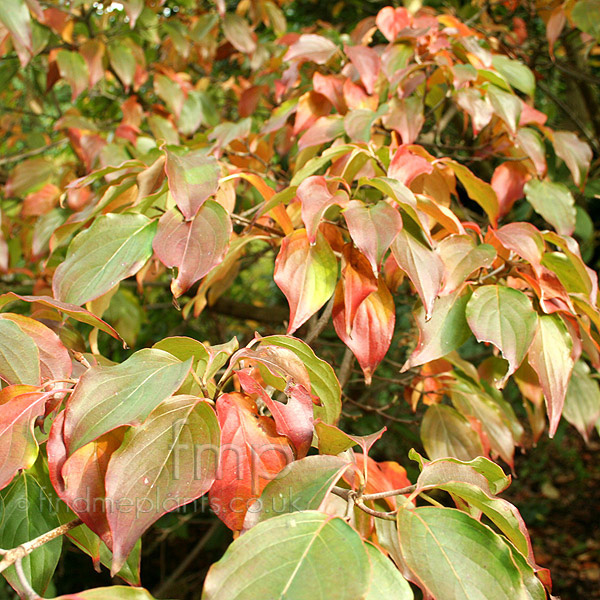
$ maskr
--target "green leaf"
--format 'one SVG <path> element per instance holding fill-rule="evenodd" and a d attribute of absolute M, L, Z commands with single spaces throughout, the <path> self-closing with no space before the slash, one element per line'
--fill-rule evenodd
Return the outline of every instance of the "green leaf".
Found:
<path fill-rule="evenodd" d="M 509 368 L 505 376 L 496 384 L 501 389 L 510 375 L 518 368 L 526 354 L 533 339 L 537 323 L 537 315 L 533 309 L 530 300 L 524 293 L 514 289 L 498 285 L 486 285 L 476 289 L 467 305 L 466 312 L 467 320 L 478 341 L 492 343 L 501 351 L 502 355 L 509 363 Z"/>
<path fill-rule="evenodd" d="M 225 16 L 223 22 L 223 29 L 225 36 L 232 46 L 241 52 L 249 54 L 253 53 L 256 49 L 256 42 L 251 29 L 247 21 L 237 14 L 228 12 Z"/>
<path fill-rule="evenodd" d="M 261 339 L 261 345 L 274 345 L 289 349 L 302 361 L 309 374 L 312 393 L 320 399 L 320 405 L 314 407 L 314 413 L 315 419 L 320 418 L 324 423 L 332 425 L 336 423 L 341 413 L 341 390 L 339 382 L 332 367 L 325 361 L 317 357 L 312 349 L 301 340 L 291 336 L 276 335 L 266 337 Z"/>
<path fill-rule="evenodd" d="M 0 492 L 0 547 L 7 549 L 15 548 L 59 526 L 52 502 L 36 479 L 36 478 L 24 471 L 11 485 Z M 33 551 L 22 559 L 23 571 L 35 591 L 42 595 L 48 586 L 60 558 L 62 543 L 62 538 L 56 538 Z M 15 589 L 23 590 L 13 565 L 2 573 Z"/>
<path fill-rule="evenodd" d="M 509 82 L 512 87 L 521 91 L 529 96 L 533 96 L 535 92 L 535 78 L 531 70 L 522 62 L 517 60 L 513 60 L 504 55 L 498 54 L 494 54 L 492 60 L 493 67 Z"/>
<path fill-rule="evenodd" d="M 482 443 L 476 432 L 471 428 L 467 419 L 452 407 L 445 405 L 430 405 L 426 411 L 422 421 L 420 434 L 425 450 L 431 459 L 453 456 L 461 460 L 468 461 L 484 454 Z"/>
<path fill-rule="evenodd" d="M 420 307 L 415 313 L 415 319 L 419 332 L 419 341 L 417 346 L 402 368 L 401 372 L 437 359 L 442 357 L 457 349 L 470 337 L 471 333 L 465 315 L 466 306 L 470 298 L 470 294 L 452 294 L 436 298 L 430 320 L 426 320 L 424 308 Z"/>
<path fill-rule="evenodd" d="M 392 561 L 387 557 L 373 544 L 367 541 L 365 545 L 371 565 L 371 582 L 368 593 L 365 597 L 365 600 L 412 600 L 414 596 L 411 588 Z"/>
<path fill-rule="evenodd" d="M 58 266 L 53 277 L 53 294 L 58 300 L 72 304 L 81 305 L 102 295 L 111 289 L 120 281 L 136 273 L 152 255 L 152 243 L 156 230 L 156 223 L 141 214 L 124 213 L 104 215 L 96 219 L 90 228 L 78 234 L 70 244 L 65 261 Z"/>
<path fill-rule="evenodd" d="M 108 54 L 111 66 L 126 89 L 130 87 L 134 80 L 136 68 L 136 59 L 130 45 L 123 43 L 120 39 L 116 39 L 108 45 Z"/>
<path fill-rule="evenodd" d="M 499 203 L 496 194 L 491 185 L 474 175 L 468 168 L 461 164 L 450 159 L 442 159 L 443 162 L 450 167 L 465 189 L 470 198 L 482 207 L 492 224 L 496 224 L 499 214 Z"/>
<path fill-rule="evenodd" d="M 537 374 L 544 394 L 549 422 L 549 432 L 550 438 L 554 436 L 560 420 L 570 377 L 573 369 L 573 362 L 572 353 L 573 341 L 565 324 L 558 316 L 554 315 L 541 315 L 538 320 L 538 325 L 536 334 L 529 350 L 528 361 Z"/>
<path fill-rule="evenodd" d="M 293 462 L 286 468 L 272 481 L 267 484 L 260 497 L 249 509 L 244 524 L 244 529 L 248 529 L 263 521 L 281 514 L 312 510 L 319 510 L 331 489 L 350 465 L 348 461 L 336 456 L 323 455 L 307 456 Z"/>
<path fill-rule="evenodd" d="M 175 396 L 164 401 L 155 408 L 143 424 L 128 430 L 120 447 L 110 458 L 105 481 L 107 506 L 118 506 L 118 510 L 106 511 L 113 542 L 113 553 L 112 574 L 119 571 L 142 533 L 164 514 L 195 500 L 208 491 L 215 480 L 219 453 L 220 430 L 215 413 L 207 402 L 193 396 Z"/>
<path fill-rule="evenodd" d="M 65 441 L 70 454 L 107 432 L 123 425 L 132 425 L 141 423 L 155 407 L 177 390 L 188 374 L 192 361 L 181 362 L 170 354 L 157 349 L 144 349 L 137 352 L 121 364 L 106 367 L 100 366 L 92 367 L 82 375 L 66 407 L 64 430 Z"/>
<path fill-rule="evenodd" d="M 438 600 L 472 600 L 479 598 L 490 600 L 515 600 L 527 597 L 522 576 L 513 559 L 511 550 L 500 536 L 465 513 L 455 509 L 432 507 L 400 510 L 397 518 L 400 543 L 402 555 L 408 567 L 418 579 L 421 587 Z"/>
<path fill-rule="evenodd" d="M 531 204 L 535 211 L 554 227 L 557 232 L 562 235 L 572 235 L 575 228 L 576 218 L 574 199 L 570 191 L 564 184 L 556 183 L 546 180 L 542 181 L 534 179 L 526 183 L 525 188 L 525 193 L 527 201 Z"/>
<path fill-rule="evenodd" d="M 563 415 L 566 420 L 577 429 L 587 442 L 592 431 L 600 416 L 600 387 L 597 380 L 591 377 L 589 366 L 584 361 L 578 361 L 575 365 L 571 379 L 568 387 L 563 410 Z"/>
<path fill-rule="evenodd" d="M 33 339 L 28 335 L 15 323 L 7 319 L 0 319 L 0 377 L 10 384 L 17 384 L 40 385 L 40 368 L 39 351 Z"/>
<path fill-rule="evenodd" d="M 410 458 L 418 461 L 421 465 L 422 471 L 417 482 L 418 486 L 434 485 L 448 481 L 458 480 L 477 484 L 483 489 L 488 489 L 492 495 L 498 494 L 506 489 L 510 484 L 511 480 L 510 476 L 506 476 L 501 467 L 486 457 L 479 456 L 469 461 L 461 461 L 455 458 L 443 458 L 428 462 L 412 449 L 409 454 Z"/>
<path fill-rule="evenodd" d="M 221 559 L 209 569 L 201 600 L 255 600 L 259 598 L 284 598 L 288 600 L 305 600 L 309 598 L 334 598 L 338 600 L 357 600 L 365 595 L 369 586 L 370 566 L 368 556 L 359 534 L 341 518 L 329 516 L 312 511 L 277 516 L 261 523 L 234 541 Z"/>
<path fill-rule="evenodd" d="M 14 46 L 20 61 L 22 67 L 26 66 L 32 55 L 32 35 L 31 22 L 29 10 L 24 0 L 3 0 L 0 3 L 0 21 L 11 34 Z"/>
<path fill-rule="evenodd" d="M 571 17 L 575 25 L 584 32 L 594 37 L 598 41 L 600 41 L 600 2 L 597 0 L 579 0 L 572 9 L 571 13 Z"/>
<path fill-rule="evenodd" d="M 88 86 L 89 74 L 87 65 L 81 53 L 60 49 L 57 54 L 56 59 L 61 77 L 67 81 L 71 87 L 72 93 L 71 101 L 73 102 Z"/>
<path fill-rule="evenodd" d="M 57 597 L 51 600 L 154 600 L 153 596 L 146 590 L 142 588 L 138 588 L 127 586 L 112 586 L 108 587 L 95 588 L 73 594 L 69 594 Z"/>
<path fill-rule="evenodd" d="M 495 112 L 505 123 L 512 134 L 516 133 L 518 127 L 521 111 L 521 100 L 513 93 L 506 92 L 493 85 L 489 85 L 487 89 L 487 93 Z"/>

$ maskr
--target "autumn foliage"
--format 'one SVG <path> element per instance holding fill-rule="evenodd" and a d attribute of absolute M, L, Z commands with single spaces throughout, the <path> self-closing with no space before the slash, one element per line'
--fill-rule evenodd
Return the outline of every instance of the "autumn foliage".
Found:
<path fill-rule="evenodd" d="M 2 294 L 0 320 L 0 570 L 21 598 L 44 596 L 61 556 L 61 544 L 73 544 L 129 584 L 59 596 L 64 599 L 151 599 L 139 579 L 141 536 L 163 516 L 207 496 L 212 511 L 236 535 L 228 550 L 207 572 L 203 600 L 287 598 L 410 599 L 416 589 L 432 599 L 545 599 L 551 590 L 550 573 L 537 564 L 518 508 L 499 496 L 511 481 L 496 461 L 513 470 L 515 449 L 555 433 L 563 416 L 588 438 L 600 414 L 600 391 L 592 372 L 600 367 L 600 319 L 597 275 L 582 259 L 575 197 L 586 185 L 594 150 L 575 132 L 548 127 L 546 114 L 535 107 L 536 76 L 518 56 L 528 30 L 518 21 L 489 37 L 473 20 L 428 8 L 384 7 L 349 30 L 319 21 L 301 30 L 285 20 L 289 5 L 267 0 L 232 3 L 146 0 L 48 2 L 3 0 L 0 4 L 0 104 L 0 145 Z M 286 318 L 264 329 L 258 311 L 278 308 L 267 296 L 247 303 L 245 317 L 254 335 L 209 340 L 198 335 L 155 335 L 147 347 L 136 346 L 144 290 L 167 288 L 183 322 L 208 322 L 255 254 L 268 265 L 260 274 L 274 297 L 286 300 Z M 338 428 L 355 359 L 368 387 L 384 364 L 402 386 L 402 401 L 423 416 L 418 428 L 424 451 L 379 462 L 368 456 L 389 434 L 354 435 Z M 596 41 L 576 2 L 543 14 L 551 61 L 562 30 L 576 31 L 589 46 Z M 20 555 L 12 550 L 60 526 L 65 535 Z M 333 362 L 315 355 L 316 340 L 326 332 L 332 346 L 345 348 Z M 111 337 L 131 351 L 101 355 Z M 412 330 L 397 326 L 409 300 Z M 411 483 L 403 465 L 416 460 L 420 473 Z M 550 176 L 564 163 L 568 179 Z M 408 344 L 400 364 L 389 357 Z"/>

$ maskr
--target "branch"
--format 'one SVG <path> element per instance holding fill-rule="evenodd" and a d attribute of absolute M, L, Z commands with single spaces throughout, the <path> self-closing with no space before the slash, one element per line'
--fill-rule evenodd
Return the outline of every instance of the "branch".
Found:
<path fill-rule="evenodd" d="M 52 540 L 65 534 L 83 523 L 80 519 L 75 519 L 39 536 L 38 537 L 15 548 L 4 551 L 4 554 L 0 563 L 0 573 L 10 566 L 31 553 L 36 549 L 42 546 Z"/>
<path fill-rule="evenodd" d="M 13 162 L 17 162 L 27 158 L 35 156 L 43 153 L 55 147 L 68 143 L 69 140 L 65 139 L 61 139 L 50 144 L 49 145 L 38 148 L 24 152 L 0 158 L 0 165 L 8 164 Z"/>

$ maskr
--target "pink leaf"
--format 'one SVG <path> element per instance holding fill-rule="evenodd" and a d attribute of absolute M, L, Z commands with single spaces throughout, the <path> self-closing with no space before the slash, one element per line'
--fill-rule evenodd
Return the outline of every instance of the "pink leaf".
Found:
<path fill-rule="evenodd" d="M 388 176 L 396 179 L 407 186 L 418 176 L 424 174 L 429 174 L 433 172 L 433 165 L 423 157 L 416 154 L 412 153 L 407 145 L 403 145 L 398 148 L 391 161 L 388 170 Z"/>
<path fill-rule="evenodd" d="M 171 287 L 174 297 L 179 297 L 195 283 L 222 262 L 228 250 L 232 228 L 230 219 L 224 208 L 216 202 L 210 200 L 203 204 L 191 221 L 184 221 L 179 212 L 175 210 L 168 211 L 160 218 L 157 233 L 153 241 L 153 250 L 166 267 L 178 267 L 177 278 L 172 281 Z"/>
<path fill-rule="evenodd" d="M 379 56 L 373 48 L 362 46 L 345 46 L 345 51 L 358 72 L 368 94 L 373 94 L 374 90 L 381 68 L 381 61 Z"/>

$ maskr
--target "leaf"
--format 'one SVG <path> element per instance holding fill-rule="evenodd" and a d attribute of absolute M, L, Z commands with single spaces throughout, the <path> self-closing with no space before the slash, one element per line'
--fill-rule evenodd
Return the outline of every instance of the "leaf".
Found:
<path fill-rule="evenodd" d="M 137 20 L 141 14 L 145 6 L 144 0 L 124 0 L 123 3 L 126 13 L 129 18 L 130 24 L 130 28 L 134 29 Z"/>
<path fill-rule="evenodd" d="M 63 302 L 47 296 L 25 296 L 19 295 L 13 292 L 8 292 L 0 296 L 0 309 L 14 301 L 19 300 L 31 303 L 38 303 L 42 306 L 55 309 L 78 321 L 95 327 L 107 333 L 117 339 L 121 339 L 118 333 L 107 323 L 103 321 L 90 312 L 76 305 Z"/>
<path fill-rule="evenodd" d="M 285 598 L 289 600 L 303 600 L 307 598 L 335 598 L 339 600 L 356 600 L 364 596 L 368 588 L 370 567 L 367 554 L 359 534 L 340 518 L 312 511 L 277 516 L 261 523 L 233 542 L 221 559 L 209 569 L 201 600 L 253 600 L 257 598 Z M 256 573 L 265 573 L 269 576 L 256 579 Z"/>
<path fill-rule="evenodd" d="M 369 590 L 364 600 L 413 600 L 414 596 L 412 591 L 409 585 L 393 562 L 380 551 L 375 545 L 368 541 L 364 543 L 371 565 L 371 577 Z"/>
<path fill-rule="evenodd" d="M 593 154 L 589 145 L 585 142 L 579 139 L 575 133 L 568 131 L 556 131 L 552 133 L 552 141 L 556 153 L 567 165 L 572 175 L 575 185 L 582 186 L 586 181 Z"/>
<path fill-rule="evenodd" d="M 421 99 L 416 95 L 412 95 L 405 98 L 399 99 L 395 96 L 390 103 L 390 109 L 387 115 L 383 117 L 383 123 L 385 127 L 395 130 L 400 136 L 403 144 L 411 144 L 415 142 L 423 126 L 425 119 L 423 112 L 423 104 Z"/>
<path fill-rule="evenodd" d="M 89 74 L 87 65 L 82 55 L 77 52 L 60 49 L 57 54 L 56 59 L 61 77 L 67 81 L 71 87 L 72 93 L 71 102 L 74 102 L 79 95 L 88 87 Z"/>
<path fill-rule="evenodd" d="M 415 319 L 419 332 L 419 340 L 417 346 L 402 368 L 401 372 L 427 363 L 442 357 L 457 349 L 469 338 L 471 333 L 465 315 L 466 306 L 470 298 L 470 294 L 456 293 L 440 297 L 434 303 L 432 315 L 429 321 L 426 321 L 423 307 L 419 307 L 415 314 Z"/>
<path fill-rule="evenodd" d="M 286 437 L 277 435 L 274 421 L 267 417 L 258 415 L 257 405 L 247 396 L 236 392 L 221 395 L 217 400 L 216 408 L 221 432 L 221 442 L 218 477 L 209 492 L 210 506 L 215 513 L 231 530 L 238 531 L 242 529 L 246 512 L 251 504 L 251 500 L 258 498 L 269 481 L 273 480 L 280 471 L 293 461 L 293 452 Z"/>
<path fill-rule="evenodd" d="M 343 212 L 351 238 L 356 245 L 367 258 L 371 265 L 373 273 L 377 273 L 385 253 L 402 227 L 402 219 L 398 210 L 383 201 L 369 206 L 358 200 L 352 200 Z"/>
<path fill-rule="evenodd" d="M 124 427 L 118 428 L 103 435 L 70 453 L 65 444 L 64 433 L 65 411 L 61 411 L 53 422 L 47 442 L 49 476 L 53 487 L 60 498 L 87 526 L 107 544 L 111 544 L 112 540 L 107 518 L 107 508 L 105 504 L 105 475 L 110 457 L 123 441 Z"/>
<path fill-rule="evenodd" d="M 10 384 L 19 384 L 40 385 L 40 368 L 39 351 L 32 338 L 19 328 L 17 324 L 7 319 L 0 319 L 0 377 Z"/>
<path fill-rule="evenodd" d="M 531 176 L 527 170 L 520 162 L 512 161 L 508 161 L 499 165 L 494 171 L 491 181 L 491 185 L 497 196 L 499 204 L 499 218 L 506 216 L 512 208 L 515 202 L 523 197 L 525 183 L 529 180 Z"/>
<path fill-rule="evenodd" d="M 600 6 L 596 0 L 579 0 L 573 7 L 571 14 L 571 18 L 575 26 L 600 41 Z"/>
<path fill-rule="evenodd" d="M 521 100 L 515 94 L 507 92 L 494 85 L 489 85 L 487 89 L 487 94 L 496 114 L 504 121 L 507 126 L 509 131 L 514 135 L 517 131 L 521 112 Z"/>
<path fill-rule="evenodd" d="M 107 50 L 111 66 L 127 91 L 130 88 L 134 80 L 136 69 L 136 59 L 130 45 L 124 43 L 119 39 L 113 41 L 108 45 Z"/>
<path fill-rule="evenodd" d="M 296 458 L 304 458 L 310 448 L 313 437 L 313 405 L 311 396 L 304 386 L 297 384 L 286 384 L 287 404 L 271 398 L 260 384 L 245 371 L 236 371 L 237 376 L 244 391 L 248 395 L 257 394 L 267 407 L 275 422 L 277 433 L 288 438 L 295 449 Z"/>
<path fill-rule="evenodd" d="M 578 361 L 575 365 L 568 387 L 563 408 L 563 417 L 578 430 L 587 443 L 589 443 L 589 437 L 600 416 L 600 387 L 596 379 L 591 376 L 590 369 L 584 361 Z"/>
<path fill-rule="evenodd" d="M 150 257 L 152 253 L 152 242 L 156 229 L 156 223 L 141 214 L 126 213 L 102 215 L 95 220 L 90 228 L 78 234 L 69 245 L 66 258 L 56 269 L 53 279 L 53 294 L 57 300 L 70 304 L 81 305 L 99 297 L 111 289 L 120 281 L 136 273 Z"/>
<path fill-rule="evenodd" d="M 322 36 L 314 34 L 301 34 L 297 41 L 290 46 L 283 59 L 285 61 L 290 61 L 294 60 L 301 61 L 310 61 L 319 64 L 326 64 L 338 50 L 337 46 L 330 40 Z"/>
<path fill-rule="evenodd" d="M 425 308 L 426 319 L 431 319 L 434 301 L 442 286 L 444 271 L 443 263 L 439 255 L 408 229 L 405 219 L 405 227 L 397 235 L 391 246 L 393 256 L 401 269 L 407 274 L 414 286 Z"/>
<path fill-rule="evenodd" d="M 513 252 L 518 256 L 529 262 L 535 269 L 540 265 L 545 251 L 545 244 L 544 239 L 540 233 L 534 226 L 529 223 L 523 222 L 516 222 L 505 225 L 496 231 L 495 235 L 504 247 Z"/>
<path fill-rule="evenodd" d="M 526 127 L 521 127 L 518 131 L 515 138 L 516 146 L 522 150 L 531 160 L 539 177 L 544 176 L 547 170 L 546 157 L 546 152 L 544 144 L 537 130 Z"/>
<path fill-rule="evenodd" d="M 461 164 L 450 159 L 442 159 L 442 162 L 448 166 L 455 174 L 464 187 L 469 197 L 483 208 L 492 224 L 496 224 L 500 209 L 497 196 L 491 185 L 485 182 L 473 174 L 468 168 Z"/>
<path fill-rule="evenodd" d="M 507 489 L 511 482 L 511 477 L 506 475 L 500 466 L 487 458 L 481 456 L 469 461 L 463 461 L 453 458 L 444 458 L 428 462 L 412 449 L 409 453 L 410 458 L 419 462 L 422 470 L 417 481 L 417 487 L 433 486 L 450 481 L 463 481 L 477 486 L 493 495 L 497 495 Z"/>
<path fill-rule="evenodd" d="M 0 547 L 7 549 L 15 548 L 59 526 L 59 522 L 53 509 L 52 502 L 34 476 L 25 472 L 18 476 L 9 487 L 0 492 Z M 43 595 L 51 580 L 61 555 L 62 539 L 55 538 L 27 555 L 22 560 L 23 573 L 38 594 Z M 12 586 L 25 594 L 13 565 L 6 569 L 3 574 Z"/>
<path fill-rule="evenodd" d="M 0 319 L 5 319 L 16 323 L 22 331 L 30 337 L 34 342 L 37 348 L 39 355 L 41 382 L 49 380 L 70 378 L 72 370 L 72 362 L 68 351 L 61 341 L 57 334 L 48 327 L 40 322 L 28 317 L 22 315 L 10 313 L 0 314 Z"/>
<path fill-rule="evenodd" d="M 541 181 L 536 179 L 528 182 L 525 186 L 525 192 L 527 201 L 531 204 L 535 211 L 554 227 L 557 232 L 562 235 L 572 235 L 574 231 L 576 215 L 574 199 L 570 191 L 564 184 L 551 182 L 547 180 Z"/>
<path fill-rule="evenodd" d="M 172 281 L 171 289 L 175 298 L 179 297 L 195 283 L 223 261 L 229 247 L 232 225 L 227 211 L 215 201 L 210 200 L 205 202 L 190 221 L 184 221 L 179 212 L 174 209 L 165 213 L 159 220 L 157 232 L 153 242 L 154 252 L 165 266 L 178 268 L 177 278 Z"/>
<path fill-rule="evenodd" d="M 325 361 L 317 357 L 312 349 L 301 340 L 290 336 L 272 335 L 261 339 L 261 346 L 265 345 L 277 346 L 291 350 L 303 363 L 309 373 L 311 389 L 311 393 L 319 398 L 321 406 L 314 406 L 314 416 L 329 424 L 335 424 L 341 413 L 341 390 L 339 382 L 332 367 Z"/>
<path fill-rule="evenodd" d="M 295 513 L 310 510 L 319 510 L 333 487 L 351 463 L 340 457 L 323 455 L 307 456 L 293 462 L 275 479 L 267 484 L 260 497 L 249 509 L 244 524 L 245 531 L 266 520 L 285 513 Z"/>
<path fill-rule="evenodd" d="M 254 53 L 257 47 L 253 32 L 246 20 L 237 14 L 228 12 L 223 19 L 223 31 L 225 36 L 232 46 L 241 52 L 248 54 Z"/>
<path fill-rule="evenodd" d="M 388 177 L 396 179 L 406 186 L 410 185 L 414 179 L 423 174 L 432 174 L 434 166 L 426 158 L 410 151 L 410 147 L 404 144 L 399 147 L 392 158 L 389 165 L 388 172 Z"/>
<path fill-rule="evenodd" d="M 99 587 L 76 593 L 63 595 L 55 598 L 52 600 L 155 600 L 147 590 L 141 588 L 126 586 L 111 586 L 109 587 Z"/>
<path fill-rule="evenodd" d="M 509 547 L 500 536 L 465 513 L 452 508 L 422 507 L 421 508 L 400 510 L 398 514 L 398 532 L 403 560 L 418 579 L 420 587 L 435 598 L 447 600 L 470 600 L 479 597 L 489 600 L 513 600 L 527 597 L 523 580 Z"/>
<path fill-rule="evenodd" d="M 328 188 L 328 183 L 325 177 L 321 176 L 311 176 L 307 178 L 298 186 L 296 195 L 301 204 L 301 209 L 302 219 L 305 226 L 309 242 L 312 246 L 315 243 L 318 229 L 324 214 L 328 208 L 336 204 L 343 207 L 348 201 L 347 195 L 343 192 L 339 192 L 335 194 L 331 193 Z"/>
<path fill-rule="evenodd" d="M 523 292 L 499 285 L 486 285 L 476 289 L 467 305 L 466 312 L 468 324 L 479 342 L 488 342 L 493 344 L 501 351 L 502 355 L 509 363 L 509 368 L 506 374 L 497 384 L 497 388 L 502 388 L 508 378 L 520 365 L 528 351 L 534 336 L 537 322 L 537 315 L 533 309 L 530 300 Z"/>
<path fill-rule="evenodd" d="M 478 430 L 482 431 L 492 451 L 499 456 L 512 468 L 514 467 L 515 434 L 513 430 L 511 420 L 503 411 L 501 405 L 495 401 L 493 397 L 478 386 L 469 381 L 460 380 L 451 387 L 451 399 L 453 404 L 458 411 L 470 420 L 475 419 L 478 424 Z M 511 411 L 510 417 L 517 421 Z M 518 432 L 522 434 L 522 429 Z"/>
<path fill-rule="evenodd" d="M 220 171 L 218 164 L 215 158 L 199 151 L 191 152 L 182 156 L 168 150 L 166 152 L 167 159 L 165 167 L 169 185 L 169 190 L 179 208 L 187 220 L 191 219 L 208 198 L 217 191 Z"/>
<path fill-rule="evenodd" d="M 45 404 L 52 396 L 54 392 L 42 393 L 32 386 L 24 385 L 10 385 L 0 391 L 0 490 L 10 483 L 10 482 L 20 469 L 27 469 L 33 465 L 38 454 L 38 445 L 33 431 L 35 419 L 44 414 Z"/>
<path fill-rule="evenodd" d="M 496 257 L 496 250 L 490 244 L 475 244 L 469 235 L 452 235 L 443 239 L 438 245 L 437 250 L 444 263 L 445 269 L 444 285 L 442 290 L 442 294 L 452 293 L 461 287 L 474 272 L 482 268 L 490 269 Z"/>
<path fill-rule="evenodd" d="M 562 412 L 568 385 L 574 365 L 571 353 L 573 342 L 563 321 L 556 315 L 539 315 L 537 330 L 529 351 L 528 358 L 529 363 L 536 372 L 543 390 L 550 425 L 549 430 L 549 436 L 553 437 L 558 426 Z"/>
<path fill-rule="evenodd" d="M 535 77 L 531 70 L 523 63 L 517 60 L 513 60 L 501 54 L 494 54 L 492 58 L 492 66 L 509 82 L 511 86 L 521 91 L 529 96 L 533 96 L 535 92 Z"/>
<path fill-rule="evenodd" d="M 325 237 L 319 231 L 314 246 L 309 242 L 306 230 L 300 229 L 285 237 L 275 262 L 274 281 L 287 298 L 290 308 L 290 318 L 288 328 L 288 335 L 296 330 L 324 305 L 334 292 L 338 269 L 337 260 Z"/>
<path fill-rule="evenodd" d="M 315 423 L 315 431 L 317 438 L 319 453 L 322 455 L 338 455 L 343 452 L 356 445 L 357 443 L 354 439 L 334 425 L 330 425 L 318 420 Z"/>
<path fill-rule="evenodd" d="M 381 9 L 378 13 L 376 19 L 376 25 L 389 42 L 393 42 L 403 30 L 408 29 L 411 23 L 411 16 L 407 9 L 403 7 L 395 7 L 388 6 Z"/>
<path fill-rule="evenodd" d="M 468 461 L 484 454 L 483 446 L 477 434 L 470 426 L 468 421 L 453 408 L 445 405 L 431 405 L 427 409 L 422 421 L 420 433 L 424 448 L 431 459 L 443 458 L 448 456 L 452 456 L 464 461 Z"/>
<path fill-rule="evenodd" d="M 345 306 L 342 288 L 344 284 L 341 280 L 337 287 L 332 314 L 334 327 L 341 340 L 350 348 L 357 359 L 363 371 L 366 385 L 371 383 L 372 374 L 387 353 L 393 336 L 395 324 L 395 307 L 393 298 L 382 278 L 379 278 L 377 290 L 370 293 L 361 303 L 356 312 L 350 331 L 346 331 L 346 326 L 349 321 L 346 316 L 346 312 L 349 308 Z"/>
<path fill-rule="evenodd" d="M 181 362 L 171 355 L 160 350 L 150 349 L 143 349 L 135 353 L 122 363 L 114 366 L 93 366 L 81 376 L 68 401 L 65 414 L 64 434 L 68 452 L 72 453 L 103 434 L 122 425 L 132 425 L 141 423 L 157 405 L 176 391 L 184 380 L 191 366 L 191 360 Z"/>
<path fill-rule="evenodd" d="M 345 46 L 345 52 L 358 72 L 368 94 L 373 94 L 381 67 L 381 61 L 379 56 L 373 48 L 365 46 Z"/>
<path fill-rule="evenodd" d="M 30 13 L 24 0 L 3 0 L 0 4 L 0 21 L 11 34 L 14 47 L 22 67 L 27 65 L 33 54 L 32 28 L 31 25 Z"/>
<path fill-rule="evenodd" d="M 111 456 L 106 474 L 106 492 L 107 506 L 114 506 L 115 510 L 108 510 L 108 520 L 112 534 L 113 574 L 120 570 L 139 537 L 164 514 L 195 500 L 208 491 L 216 478 L 220 431 L 215 413 L 207 402 L 192 396 L 175 396 L 164 401 L 156 407 L 142 425 L 128 430 L 119 449 Z"/>

